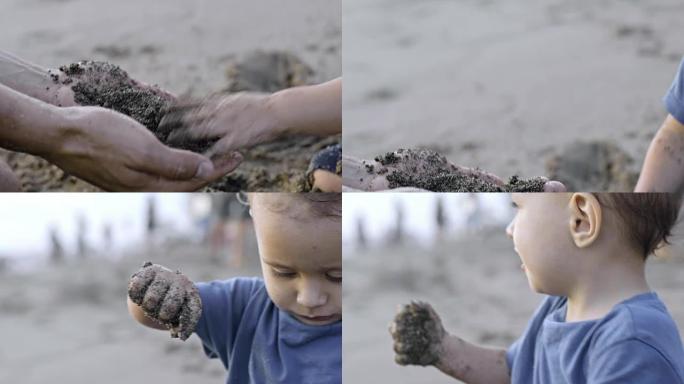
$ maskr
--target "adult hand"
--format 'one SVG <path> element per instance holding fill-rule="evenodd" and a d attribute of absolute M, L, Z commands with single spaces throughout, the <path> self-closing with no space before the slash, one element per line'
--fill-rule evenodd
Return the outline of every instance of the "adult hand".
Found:
<path fill-rule="evenodd" d="M 274 139 L 279 135 L 279 124 L 275 116 L 269 94 L 245 92 L 233 94 L 212 96 L 198 102 L 187 100 L 180 101 L 169 109 L 163 118 L 158 128 L 164 136 L 168 134 L 167 142 L 173 145 L 189 141 L 208 140 L 219 140 L 207 151 L 208 155 L 229 153 L 236 150 Z"/>
<path fill-rule="evenodd" d="M 134 120 L 122 114 L 107 109 L 96 107 L 74 107 L 62 109 L 66 117 L 57 137 L 57 141 L 50 152 L 41 155 L 62 169 L 103 189 L 115 191 L 194 191 L 216 180 L 236 168 L 243 159 L 238 153 L 229 153 L 211 160 L 204 156 L 193 152 L 169 148 L 161 143 L 154 135 Z"/>

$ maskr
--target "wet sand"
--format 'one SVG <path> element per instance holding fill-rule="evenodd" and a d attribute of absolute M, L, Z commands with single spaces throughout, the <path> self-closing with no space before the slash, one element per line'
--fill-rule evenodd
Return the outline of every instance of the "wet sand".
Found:
<path fill-rule="evenodd" d="M 143 310 L 144 315 L 166 326 L 170 331 L 172 338 L 179 338 L 184 341 L 193 333 L 202 313 L 202 304 L 197 287 L 179 270 L 173 271 L 163 266 L 154 264 L 146 261 L 139 270 L 131 276 L 128 286 L 128 297 Z"/>
<path fill-rule="evenodd" d="M 141 246 L 119 262 L 108 261 L 92 257 L 86 260 L 74 260 L 63 265 L 26 274 L 0 273 L 0 328 L 3 332 L 3 342 L 0 346 L 0 382 L 33 384 L 51 382 L 82 384 L 96 382 L 105 384 L 159 382 L 171 384 L 192 382 L 203 384 L 225 382 L 225 370 L 219 360 L 205 358 L 199 338 L 192 336 L 185 342 L 171 338 L 169 332 L 149 329 L 135 322 L 128 313 L 126 304 L 127 286 L 130 277 L 146 259 L 173 268 L 180 268 L 193 281 L 207 281 L 235 276 L 260 276 L 255 241 L 248 242 L 247 255 L 240 270 L 229 267 L 227 258 L 217 265 L 205 248 L 181 238 L 165 245 Z"/>
<path fill-rule="evenodd" d="M 661 99 L 669 87 L 684 51 L 680 42 L 684 27 L 679 21 L 684 15 L 684 5 L 677 0 L 609 1 L 530 0 L 522 6 L 502 0 L 443 2 L 400 2 L 384 0 L 351 0 L 343 2 L 344 22 L 344 154 L 365 159 L 399 148 L 424 147 L 436 150 L 458 165 L 481 168 L 498 175 L 550 176 L 546 162 L 576 141 L 612 141 L 634 160 L 625 168 L 630 172 L 638 172 L 650 141 L 666 115 Z M 619 190 L 626 190 L 625 186 L 609 183 Z"/>
<path fill-rule="evenodd" d="M 341 17 L 340 2 L 327 0 L 313 3 L 301 0 L 289 2 L 285 8 L 277 0 L 262 0 L 252 3 L 212 0 L 190 3 L 179 0 L 143 2 L 124 0 L 113 7 L 107 0 L 38 0 L 34 2 L 11 1 L 0 6 L 0 23 L 12 26 L 0 38 L 0 47 L 18 56 L 46 67 L 55 68 L 84 59 L 110 62 L 122 68 L 133 78 L 149 84 L 156 84 L 173 94 L 199 98 L 215 92 L 264 85 L 273 86 L 273 80 L 259 83 L 254 76 L 247 77 L 249 81 L 235 82 L 234 73 L 246 69 L 239 63 L 246 62 L 251 69 L 259 66 L 250 60 L 255 51 L 284 52 L 302 61 L 311 72 L 289 56 L 284 60 L 276 59 L 266 65 L 266 69 L 276 66 L 275 80 L 281 79 L 292 68 L 308 78 L 294 77 L 291 85 L 320 82 L 341 76 Z M 236 173 L 211 186 L 206 190 L 300 190 L 309 161 L 318 145 L 327 139 L 312 143 L 312 137 L 304 140 L 284 140 L 245 152 L 245 162 Z M 24 188 L 28 190 L 93 190 L 97 188 L 51 167 L 45 167 L 45 162 L 28 155 L 20 155 L 11 160 L 14 169 L 19 171 Z M 263 153 L 274 145 L 281 147 L 268 156 L 273 162 L 265 163 Z"/>
<path fill-rule="evenodd" d="M 345 281 L 343 295 L 345 322 L 343 338 L 343 374 L 346 381 L 357 383 L 456 383 L 433 367 L 400 366 L 395 363 L 388 326 L 401 306 L 418 299 L 429 302 L 441 318 L 446 330 L 474 342 L 495 346 L 507 347 L 520 335 L 542 298 L 529 289 L 526 277 L 520 268 L 520 261 L 502 228 L 494 228 L 462 238 L 451 235 L 441 244 L 430 250 L 410 245 L 364 250 L 344 249 L 344 265 Z M 647 277 L 651 286 L 665 303 L 681 330 L 684 329 L 684 304 L 681 299 L 684 292 L 684 278 L 681 271 L 684 266 L 684 250 L 682 243 L 684 228 L 677 229 L 679 240 L 677 246 L 669 250 L 669 258 L 651 260 L 647 270 Z"/>

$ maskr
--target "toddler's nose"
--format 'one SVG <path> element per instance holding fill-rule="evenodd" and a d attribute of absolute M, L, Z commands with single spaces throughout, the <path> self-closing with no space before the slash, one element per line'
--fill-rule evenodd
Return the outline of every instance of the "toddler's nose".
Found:
<path fill-rule="evenodd" d="M 297 303 L 305 307 L 309 308 L 313 308 L 321 306 L 325 304 L 327 300 L 327 297 L 323 291 L 321 284 L 315 281 L 308 281 L 304 280 L 300 288 L 297 295 Z"/>
<path fill-rule="evenodd" d="M 512 220 L 506 228 L 506 232 L 507 236 L 511 239 L 513 238 L 514 222 L 514 220 Z"/>

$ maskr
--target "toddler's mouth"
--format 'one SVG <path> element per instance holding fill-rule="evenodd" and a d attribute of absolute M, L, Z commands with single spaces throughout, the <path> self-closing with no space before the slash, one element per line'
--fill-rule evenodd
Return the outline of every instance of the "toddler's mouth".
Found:
<path fill-rule="evenodd" d="M 317 325 L 329 324 L 338 320 L 339 316 L 334 314 L 333 315 L 317 316 L 310 316 L 298 314 L 294 315 L 306 324 Z"/>

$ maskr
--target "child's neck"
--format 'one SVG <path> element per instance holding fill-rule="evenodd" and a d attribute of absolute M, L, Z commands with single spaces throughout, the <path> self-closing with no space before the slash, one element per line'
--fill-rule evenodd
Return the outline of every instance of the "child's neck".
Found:
<path fill-rule="evenodd" d="M 582 275 L 567 296 L 568 302 L 566 317 L 566 322 L 581 321 L 601 318 L 608 314 L 615 305 L 636 295 L 650 291 L 645 276 L 645 263 L 642 256 L 635 254 L 627 254 L 620 252 L 616 257 L 608 258 L 605 262 L 592 265 L 587 268 L 588 272 Z"/>

